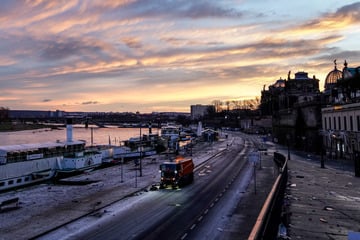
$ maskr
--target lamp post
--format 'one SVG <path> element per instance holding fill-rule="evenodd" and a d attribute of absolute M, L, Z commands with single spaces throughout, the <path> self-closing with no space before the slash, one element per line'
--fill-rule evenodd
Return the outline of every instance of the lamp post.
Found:
<path fill-rule="evenodd" d="M 122 157 L 121 160 L 121 183 L 125 182 L 123 180 L 123 171 L 124 157 Z"/>
<path fill-rule="evenodd" d="M 140 125 L 140 145 L 138 151 L 139 149 L 140 156 L 139 163 L 140 173 L 140 177 L 142 177 L 142 136 L 141 127 L 141 123 Z"/>
<path fill-rule="evenodd" d="M 287 141 L 288 153 L 288 160 L 290 160 L 290 134 L 287 134 L 286 137 Z"/>
<path fill-rule="evenodd" d="M 321 144 L 320 149 L 321 153 L 320 151 L 321 157 L 321 161 L 320 159 L 321 164 L 321 168 L 325 168 L 324 161 L 324 142 L 323 144 L 324 140 L 324 135 L 322 131 L 321 134 Z"/>

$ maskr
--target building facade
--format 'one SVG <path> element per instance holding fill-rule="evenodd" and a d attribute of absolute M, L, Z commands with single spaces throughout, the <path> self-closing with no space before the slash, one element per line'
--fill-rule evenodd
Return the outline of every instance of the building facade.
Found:
<path fill-rule="evenodd" d="M 215 109 L 213 105 L 207 105 L 195 104 L 197 105 L 192 105 L 190 106 L 191 110 L 191 119 L 195 120 L 199 120 L 200 119 L 207 114 L 209 110 L 211 111 L 215 111 Z"/>
<path fill-rule="evenodd" d="M 316 151 L 318 142 L 318 132 L 321 127 L 321 97 L 319 89 L 319 80 L 314 77 L 309 78 L 307 72 L 299 72 L 295 73 L 295 77 L 291 79 L 291 72 L 289 71 L 287 80 L 281 79 L 277 80 L 273 85 L 269 86 L 268 90 L 263 89 L 261 100 L 261 111 L 262 113 L 266 112 L 271 114 L 272 118 L 272 128 L 274 141 L 284 144 L 288 144 L 292 147 L 309 151 Z"/>
<path fill-rule="evenodd" d="M 327 83 L 330 78 L 335 80 L 334 74 L 339 77 L 332 84 L 329 90 L 323 94 L 328 98 L 327 105 L 321 109 L 322 117 L 322 127 L 321 131 L 323 146 L 323 148 L 327 155 L 332 158 L 347 159 L 355 159 L 355 156 L 359 157 L 360 147 L 360 73 L 360 67 L 350 68 L 345 60 L 343 70 L 341 71 L 341 75 L 338 75 L 339 69 L 335 74 L 334 70 L 328 74 L 325 84 Z M 336 61 L 334 65 L 336 70 Z"/>

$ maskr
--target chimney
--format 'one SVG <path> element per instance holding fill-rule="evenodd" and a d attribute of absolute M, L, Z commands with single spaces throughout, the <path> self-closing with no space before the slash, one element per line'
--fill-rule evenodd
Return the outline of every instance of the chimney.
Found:
<path fill-rule="evenodd" d="M 67 118 L 66 121 L 66 130 L 67 142 L 72 142 L 72 118 Z"/>

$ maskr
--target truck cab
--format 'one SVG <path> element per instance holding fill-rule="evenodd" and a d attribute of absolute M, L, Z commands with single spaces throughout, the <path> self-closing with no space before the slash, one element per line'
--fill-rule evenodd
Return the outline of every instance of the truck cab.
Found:
<path fill-rule="evenodd" d="M 160 188 L 165 188 L 166 186 L 170 185 L 174 188 L 176 188 L 184 185 L 193 182 L 193 176 L 194 166 L 193 162 L 191 158 L 178 158 L 173 162 L 165 162 L 160 165 L 160 169 L 159 169 L 161 177 L 160 184 Z"/>

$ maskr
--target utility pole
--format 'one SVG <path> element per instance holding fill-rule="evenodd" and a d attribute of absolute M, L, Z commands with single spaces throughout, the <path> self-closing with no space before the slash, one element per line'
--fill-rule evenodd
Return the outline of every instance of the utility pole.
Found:
<path fill-rule="evenodd" d="M 140 169 L 140 177 L 142 177 L 142 136 L 141 127 L 141 123 L 140 126 L 140 145 L 139 149 L 140 157 L 139 165 Z"/>
<path fill-rule="evenodd" d="M 290 136 L 288 133 L 286 137 L 287 138 L 287 142 L 288 154 L 288 160 L 290 160 Z"/>

